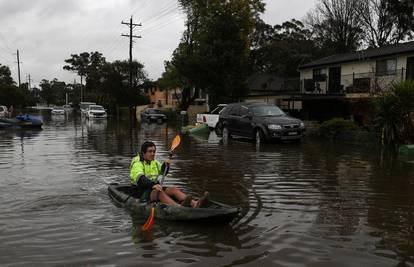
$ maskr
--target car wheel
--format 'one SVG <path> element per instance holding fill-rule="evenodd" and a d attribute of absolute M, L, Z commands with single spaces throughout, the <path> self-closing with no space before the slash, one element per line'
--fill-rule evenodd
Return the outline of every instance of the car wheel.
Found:
<path fill-rule="evenodd" d="M 262 130 L 258 129 L 255 132 L 255 138 L 256 144 L 261 144 L 265 142 L 266 140 L 265 136 Z"/>
<path fill-rule="evenodd" d="M 231 139 L 231 135 L 227 127 L 228 126 L 223 126 L 222 135 L 224 140 L 228 140 Z"/>
<path fill-rule="evenodd" d="M 223 132 L 222 129 L 222 125 L 221 123 L 217 123 L 216 127 L 215 128 L 215 132 L 217 136 L 222 136 Z"/>
<path fill-rule="evenodd" d="M 157 121 L 157 123 L 161 124 L 163 121 L 163 119 L 162 118 L 158 118 Z"/>

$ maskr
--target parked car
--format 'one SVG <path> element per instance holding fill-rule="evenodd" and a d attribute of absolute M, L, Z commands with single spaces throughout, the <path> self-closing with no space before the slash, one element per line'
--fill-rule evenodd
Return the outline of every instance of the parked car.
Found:
<path fill-rule="evenodd" d="M 51 111 L 51 114 L 54 115 L 64 115 L 65 113 L 65 112 L 64 108 L 59 106 L 55 106 Z"/>
<path fill-rule="evenodd" d="M 164 114 L 163 114 L 161 110 L 153 108 L 148 108 L 141 112 L 141 119 L 142 121 L 153 122 L 161 123 L 167 120 L 167 116 Z"/>
<path fill-rule="evenodd" d="M 240 136 L 254 139 L 259 143 L 274 139 L 277 140 L 301 140 L 302 137 L 305 130 L 305 125 L 303 121 L 289 116 L 278 107 L 274 105 L 263 103 L 236 103 L 229 105 L 223 109 L 219 116 L 219 121 L 217 125 L 216 132 L 217 134 L 227 138 L 234 136 Z"/>
<path fill-rule="evenodd" d="M 217 127 L 216 126 L 219 120 L 219 115 L 222 110 L 228 105 L 226 104 L 219 104 L 217 107 L 210 112 L 209 113 L 197 114 L 197 123 L 207 124 L 209 127 L 213 129 Z"/>
<path fill-rule="evenodd" d="M 79 105 L 81 112 L 82 115 L 88 115 L 86 114 L 90 105 L 96 105 L 96 103 L 92 102 L 80 102 Z"/>
<path fill-rule="evenodd" d="M 0 106 L 0 117 L 7 117 L 8 115 L 8 110 L 6 106 Z"/>
<path fill-rule="evenodd" d="M 98 105 L 89 105 L 87 110 L 86 113 L 86 117 L 90 119 L 94 119 L 107 118 L 107 115 L 105 110 L 102 106 Z"/>

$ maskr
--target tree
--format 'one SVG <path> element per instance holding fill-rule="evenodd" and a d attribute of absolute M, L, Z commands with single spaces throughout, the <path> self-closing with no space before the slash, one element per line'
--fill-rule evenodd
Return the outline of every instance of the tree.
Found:
<path fill-rule="evenodd" d="M 0 64 L 0 85 L 2 85 L 11 86 L 15 84 L 11 75 L 11 72 L 9 67 L 4 65 Z"/>
<path fill-rule="evenodd" d="M 12 105 L 16 107 L 22 107 L 34 104 L 34 101 L 29 92 L 27 84 L 22 84 L 18 88 L 12 78 L 10 70 L 8 66 L 2 65 L 0 63 L 0 99 L 1 103 L 8 106 Z"/>
<path fill-rule="evenodd" d="M 319 2 L 313 11 L 309 12 L 307 18 L 306 22 L 309 27 L 318 46 L 328 53 L 326 54 L 351 52 L 357 50 L 362 43 L 364 37 L 364 33 L 361 19 L 359 16 L 359 10 L 363 0 L 319 0 Z"/>
<path fill-rule="evenodd" d="M 261 21 L 257 24 L 253 37 L 251 61 L 255 72 L 271 72 L 283 77 L 294 77 L 298 76 L 297 67 L 312 60 L 316 57 L 320 56 L 320 52 L 312 38 L 312 34 L 304 25 L 301 21 L 293 19 L 279 25 L 271 26 Z"/>
<path fill-rule="evenodd" d="M 133 87 L 129 86 L 130 66 L 128 61 L 115 61 L 113 62 L 105 62 L 101 64 L 91 64 L 88 70 L 84 95 L 85 99 L 96 102 L 108 107 L 113 110 L 120 106 L 127 106 L 131 108 L 134 106 L 147 102 L 141 93 L 139 87 L 143 82 L 147 80 L 147 75 L 144 70 L 144 66 L 139 62 L 133 60 L 132 65 L 134 70 L 133 75 Z M 79 90 L 74 87 L 74 91 L 78 94 Z"/>
<path fill-rule="evenodd" d="M 50 104 L 63 105 L 65 102 L 66 85 L 65 82 L 59 81 L 56 78 L 51 81 L 44 79 L 40 82 L 40 85 L 41 89 L 40 94 L 41 98 L 49 105 Z"/>
<path fill-rule="evenodd" d="M 72 54 L 70 59 L 65 59 L 65 63 L 68 63 L 68 65 L 63 65 L 63 69 L 77 73 L 81 78 L 81 84 L 83 84 L 83 77 L 87 78 L 89 73 L 95 69 L 99 68 L 101 66 L 105 63 L 105 59 L 100 52 L 95 51 L 90 53 L 84 52 L 79 54 Z"/>
<path fill-rule="evenodd" d="M 200 89 L 206 90 L 210 96 L 212 106 L 223 101 L 230 101 L 232 96 L 242 95 L 247 90 L 246 79 L 249 73 L 250 37 L 253 32 L 255 22 L 258 18 L 260 13 L 264 11 L 264 3 L 260 0 L 231 0 L 227 1 L 213 0 L 206 1 L 194 0 L 179 0 L 180 4 L 187 16 L 186 24 L 187 28 L 183 35 L 181 42 L 173 54 L 172 61 L 166 64 L 166 72 L 162 80 L 166 81 L 165 77 L 181 86 L 181 109 L 185 111 L 197 96 Z"/>
<path fill-rule="evenodd" d="M 385 0 L 364 0 L 359 7 L 359 16 L 361 19 L 364 32 L 365 40 L 369 47 L 379 47 L 391 44 L 396 44 L 408 38 L 413 38 L 413 25 L 414 11 L 412 2 L 405 1 Z"/>

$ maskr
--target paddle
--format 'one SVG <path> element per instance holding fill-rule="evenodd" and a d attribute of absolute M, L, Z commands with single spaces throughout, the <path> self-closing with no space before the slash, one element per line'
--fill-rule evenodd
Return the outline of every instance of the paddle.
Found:
<path fill-rule="evenodd" d="M 150 215 L 146 222 L 142 227 L 143 232 L 144 231 L 148 231 L 152 226 L 154 221 L 154 217 L 155 209 L 153 206 L 151 209 Z M 181 141 L 180 135 L 177 134 L 173 140 L 171 146 L 169 153 L 169 157 L 171 160 L 172 156 L 172 152 L 180 145 Z M 162 185 L 164 181 L 168 167 L 166 165 L 160 182 L 161 186 Z"/>

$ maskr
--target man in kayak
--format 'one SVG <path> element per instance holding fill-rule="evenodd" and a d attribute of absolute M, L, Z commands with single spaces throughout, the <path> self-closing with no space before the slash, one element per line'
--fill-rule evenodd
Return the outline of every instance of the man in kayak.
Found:
<path fill-rule="evenodd" d="M 166 168 L 167 168 L 166 172 L 168 173 L 171 161 L 167 159 L 162 165 L 159 161 L 155 160 L 156 147 L 153 142 L 145 141 L 141 147 L 141 153 L 133 159 L 130 165 L 130 176 L 133 189 L 134 195 L 144 201 L 154 202 L 159 201 L 170 205 L 179 206 L 184 206 L 196 208 L 202 207 L 207 200 L 209 193 L 205 192 L 204 196 L 197 201 L 192 199 L 192 197 L 185 194 L 176 187 L 162 187 L 158 181 L 158 176 L 163 174 Z"/>

